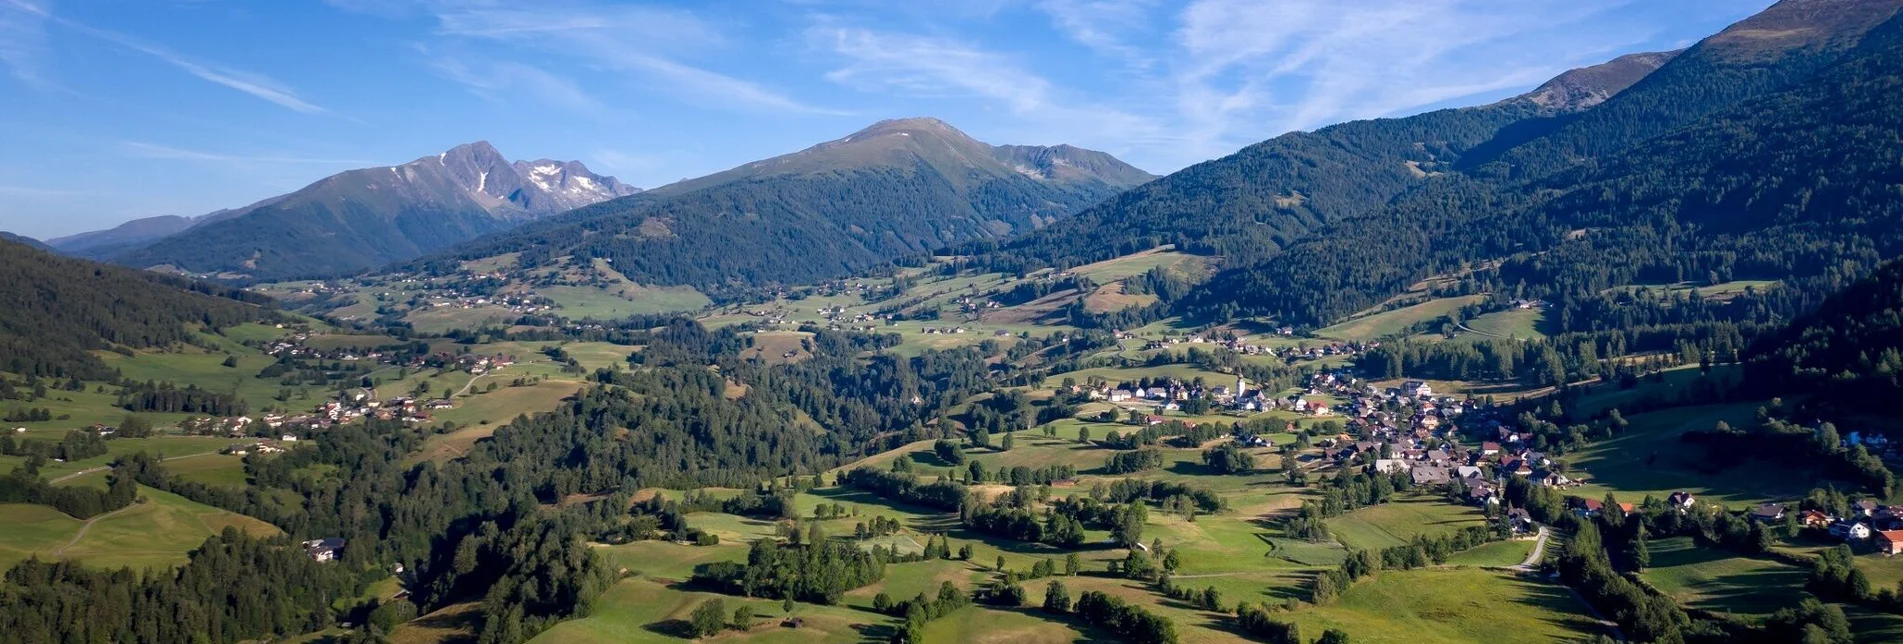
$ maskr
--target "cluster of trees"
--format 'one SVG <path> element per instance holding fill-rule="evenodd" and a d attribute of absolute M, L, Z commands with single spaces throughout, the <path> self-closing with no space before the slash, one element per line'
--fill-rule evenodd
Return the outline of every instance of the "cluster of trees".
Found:
<path fill-rule="evenodd" d="M 65 461 L 73 461 L 97 457 L 107 453 L 106 439 L 98 433 L 86 430 L 70 430 L 57 442 L 26 438 L 16 438 L 12 431 L 0 435 L 0 454 L 26 457 L 30 459 L 57 459 Z"/>
<path fill-rule="evenodd" d="M 753 542 L 746 563 L 718 562 L 696 566 L 694 580 L 728 592 L 751 597 L 787 598 L 829 605 L 837 604 L 846 592 L 875 582 L 884 577 L 886 561 L 847 542 L 829 541 L 799 545 L 781 544 L 768 538 Z"/>
<path fill-rule="evenodd" d="M 1075 547 L 1081 545 L 1086 538 L 1084 522 L 1076 518 L 1054 511 L 1047 511 L 1042 516 L 1014 500 L 1012 495 L 1004 495 L 992 503 L 985 503 L 969 500 L 960 511 L 962 523 L 971 529 L 984 533 L 1021 541 L 1043 543 L 1060 547 Z"/>
<path fill-rule="evenodd" d="M 1138 449 L 1133 451 L 1119 452 L 1111 455 L 1106 459 L 1103 469 L 1105 473 L 1114 475 L 1140 472 L 1155 469 L 1161 467 L 1163 463 L 1162 451 L 1155 449 Z"/>
<path fill-rule="evenodd" d="M 137 501 L 137 486 L 132 477 L 119 473 L 108 474 L 108 489 L 101 490 L 88 486 L 59 486 L 48 483 L 38 474 L 37 467 L 30 462 L 13 470 L 5 477 L 0 479 L 0 503 L 22 503 L 48 506 L 79 519 L 86 519 L 126 507 Z"/>
<path fill-rule="evenodd" d="M 46 563 L 31 558 L 8 571 L 0 591 L 0 631 L 11 641 L 32 642 L 90 641 L 145 642 L 232 642 L 273 638 L 321 630 L 335 623 L 331 605 L 361 595 L 364 583 L 352 570 L 311 561 L 289 538 L 253 538 L 234 528 L 228 528 L 188 554 L 188 562 L 173 574 L 146 575 L 128 568 L 103 571 L 77 562 Z"/>
<path fill-rule="evenodd" d="M 178 413 L 202 414 L 221 417 L 243 416 L 248 410 L 248 405 L 231 394 L 200 389 L 192 384 L 180 389 L 171 383 L 154 383 L 148 382 L 141 385 L 129 385 L 121 391 L 115 404 L 125 410 L 139 412 Z"/>
<path fill-rule="evenodd" d="M 1503 524 L 1492 527 L 1470 526 L 1449 534 L 1432 536 L 1418 535 L 1408 544 L 1386 548 L 1378 552 L 1358 550 L 1350 554 L 1338 568 L 1318 574 L 1311 586 L 1311 600 L 1318 604 L 1325 604 L 1333 601 L 1357 581 L 1374 576 L 1381 570 L 1407 570 L 1441 564 L 1454 554 L 1510 536 Z"/>
<path fill-rule="evenodd" d="M 1796 424 L 1770 414 L 1771 409 L 1764 409 L 1759 425 L 1751 430 L 1738 430 L 1721 421 L 1713 430 L 1687 431 L 1680 439 L 1686 443 L 1703 447 L 1703 460 L 1714 470 L 1723 470 L 1751 459 L 1761 459 L 1808 466 L 1818 478 L 1846 481 L 1886 498 L 1894 489 L 1895 477 L 1878 457 L 1860 445 L 1846 446 L 1834 425 L 1825 421 L 1814 428 Z"/>
<path fill-rule="evenodd" d="M 923 644 L 923 630 L 926 623 L 970 605 L 971 600 L 948 580 L 940 584 L 935 597 L 927 596 L 922 590 L 916 597 L 895 603 L 889 595 L 882 592 L 875 596 L 873 606 L 875 610 L 886 614 L 903 617 L 905 621 L 899 632 L 892 637 L 895 643 Z"/>
<path fill-rule="evenodd" d="M 1254 456 L 1246 452 L 1234 443 L 1225 443 L 1203 452 L 1202 457 L 1205 464 L 1218 474 L 1247 474 L 1252 472 L 1255 466 Z"/>
<path fill-rule="evenodd" d="M 1095 590 L 1082 592 L 1074 603 L 1074 615 L 1083 622 L 1110 632 L 1123 641 L 1133 644 L 1173 644 L 1178 641 L 1178 635 L 1173 621 L 1113 596 Z"/>
<path fill-rule="evenodd" d="M 1903 394 L 1903 331 L 1903 262 L 1892 261 L 1824 302 L 1815 312 L 1752 347 L 1746 362 L 1749 386 L 1766 395 L 1790 395 L 1791 391 L 1812 394 L 1817 404 L 1855 412 L 1884 412 L 1888 404 Z"/>
<path fill-rule="evenodd" d="M 840 485 L 857 488 L 891 500 L 949 511 L 961 509 L 965 505 L 966 491 L 962 486 L 943 480 L 921 485 L 915 476 L 903 473 L 887 472 L 862 466 L 842 473 L 838 480 Z"/>

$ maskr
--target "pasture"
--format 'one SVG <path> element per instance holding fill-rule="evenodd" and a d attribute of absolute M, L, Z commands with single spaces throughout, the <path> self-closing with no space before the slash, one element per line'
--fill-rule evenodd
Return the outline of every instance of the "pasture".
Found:
<path fill-rule="evenodd" d="M 42 506 L 0 505 L 0 566 L 9 567 L 28 556 L 78 560 L 90 566 L 106 568 L 131 567 L 136 569 L 159 568 L 184 564 L 188 552 L 229 525 L 257 535 L 277 535 L 278 529 L 256 519 L 199 504 L 160 490 L 140 487 L 141 501 L 115 512 L 95 517 L 88 523 Z"/>
<path fill-rule="evenodd" d="M 1650 541 L 1651 567 L 1644 571 L 1643 578 L 1664 593 L 1689 607 L 1743 614 L 1766 614 L 1796 603 L 1792 592 L 1804 587 L 1808 571 L 1772 560 L 1745 557 L 1721 550 L 1698 547 L 1689 536 Z"/>
<path fill-rule="evenodd" d="M 1370 644 L 1418 644 L 1504 642 L 1573 642 L 1585 640 L 1603 631 L 1588 615 L 1586 606 L 1563 587 L 1505 573 L 1475 569 L 1424 569 L 1408 571 L 1383 571 L 1374 579 L 1355 584 L 1335 602 L 1324 606 L 1305 607 L 1279 616 L 1299 624 L 1306 635 L 1314 636 L 1331 627 L 1349 632 L 1355 642 Z"/>
<path fill-rule="evenodd" d="M 1437 299 L 1389 311 L 1381 312 L 1345 321 L 1316 331 L 1315 336 L 1354 341 L 1369 341 L 1400 334 L 1419 323 L 1428 322 L 1448 315 L 1463 307 L 1483 301 L 1485 296 L 1474 295 L 1461 297 Z"/>
<path fill-rule="evenodd" d="M 1630 426 L 1624 434 L 1594 444 L 1566 457 L 1575 478 L 1584 477 L 1586 484 L 1568 493 L 1596 500 L 1611 492 L 1634 504 L 1647 495 L 1663 498 L 1679 490 L 1693 492 L 1701 501 L 1721 503 L 1738 510 L 1764 501 L 1797 497 L 1821 483 L 1808 475 L 1775 462 L 1752 461 L 1720 471 L 1710 471 L 1698 450 L 1685 448 L 1679 438 L 1687 431 L 1711 429 L 1720 420 L 1739 428 L 1753 424 L 1756 402 L 1725 405 L 1686 407 L 1628 416 Z"/>
<path fill-rule="evenodd" d="M 1338 540 L 1351 549 L 1377 550 L 1408 544 L 1417 536 L 1434 536 L 1449 534 L 1465 527 L 1486 525 L 1484 517 L 1477 509 L 1470 506 L 1451 504 L 1440 498 L 1405 498 L 1388 503 L 1359 509 L 1327 520 L 1330 530 Z"/>

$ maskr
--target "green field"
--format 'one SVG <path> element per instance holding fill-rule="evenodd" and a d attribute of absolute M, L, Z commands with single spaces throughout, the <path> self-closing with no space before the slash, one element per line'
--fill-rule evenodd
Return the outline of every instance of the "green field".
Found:
<path fill-rule="evenodd" d="M 1634 504 L 1648 495 L 1663 498 L 1675 491 L 1691 491 L 1703 502 L 1722 503 L 1737 510 L 1770 500 L 1798 497 L 1821 483 L 1808 475 L 1775 463 L 1749 462 L 1718 472 L 1705 471 L 1696 460 L 1701 457 L 1697 451 L 1686 451 L 1679 438 L 1685 431 L 1710 429 L 1721 419 L 1735 427 L 1747 427 L 1754 422 L 1756 402 L 1727 405 L 1677 408 L 1627 417 L 1631 424 L 1624 435 L 1598 442 L 1567 457 L 1575 478 L 1583 477 L 1587 484 L 1569 493 L 1587 498 L 1603 498 L 1609 491 Z"/>
<path fill-rule="evenodd" d="M 1468 336 L 1480 336 L 1475 339 L 1500 339 L 1507 338 L 1532 339 L 1548 337 L 1553 329 L 1544 309 L 1516 309 L 1485 314 L 1463 323 L 1474 332 Z"/>
<path fill-rule="evenodd" d="M 798 604 L 792 614 L 804 620 L 799 628 L 781 627 L 779 618 L 784 616 L 780 601 L 752 600 L 682 589 L 648 579 L 626 579 L 609 589 L 597 602 L 596 609 L 587 617 L 563 622 L 530 641 L 551 644 L 610 642 L 674 642 L 686 640 L 686 620 L 695 608 L 707 600 L 721 599 L 729 612 L 741 605 L 751 606 L 759 623 L 751 632 L 720 635 L 718 641 L 847 643 L 863 641 L 870 632 L 889 633 L 891 619 L 874 613 L 844 607 Z"/>
<path fill-rule="evenodd" d="M 1438 498 L 1412 498 L 1359 509 L 1327 521 L 1331 531 L 1343 544 L 1352 549 L 1378 550 L 1410 543 L 1416 535 L 1434 536 L 1451 533 L 1465 527 L 1485 525 L 1484 517 L 1476 507 L 1455 505 Z"/>
<path fill-rule="evenodd" d="M 144 439 L 114 439 L 106 441 L 107 455 L 67 462 L 48 461 L 40 470 L 42 476 L 51 479 L 85 470 L 104 467 L 121 456 L 143 451 L 169 458 L 197 454 L 215 453 L 234 442 L 229 438 L 210 437 L 158 436 Z M 24 457 L 0 456 L 0 471 L 9 471 L 15 466 L 25 461 Z"/>
<path fill-rule="evenodd" d="M 1689 536 L 1652 541 L 1649 545 L 1652 566 L 1643 573 L 1643 579 L 1688 607 L 1745 614 L 1765 614 L 1795 604 L 1794 592 L 1804 587 L 1808 571 L 1772 560 L 1749 558 L 1716 549 L 1698 547 Z"/>
<path fill-rule="evenodd" d="M 1450 566 L 1500 567 L 1508 567 L 1520 565 L 1532 552 L 1536 544 L 1535 540 L 1527 539 L 1488 543 L 1450 556 L 1444 564 Z"/>
<path fill-rule="evenodd" d="M 81 537 L 80 532 L 84 522 L 42 506 L 0 505 L 0 567 L 9 567 L 30 555 L 50 558 L 75 559 L 92 566 L 149 568 L 179 565 L 186 561 L 186 554 L 226 527 L 235 526 L 257 535 L 277 534 L 278 529 L 255 519 L 206 506 L 159 490 L 140 487 L 141 502 L 113 513 L 96 517 Z"/>
<path fill-rule="evenodd" d="M 1605 383 L 1595 384 L 1573 404 L 1572 411 L 1580 414 L 1595 415 L 1612 408 L 1632 409 L 1641 404 L 1665 403 L 1677 400 L 1686 389 L 1701 379 L 1709 379 L 1718 389 L 1730 389 L 1742 381 L 1742 368 L 1737 365 L 1716 365 L 1706 374 L 1695 364 L 1666 369 L 1657 374 L 1642 378 L 1630 389 L 1621 388 L 1615 384 Z"/>
<path fill-rule="evenodd" d="M 620 295 L 600 288 L 576 286 L 552 286 L 538 289 L 537 293 L 555 302 L 562 316 L 572 319 L 589 318 L 607 320 L 636 315 L 699 310 L 711 304 L 711 299 L 690 287 L 671 287 L 661 288 L 643 287 L 633 288 Z"/>
<path fill-rule="evenodd" d="M 1499 572 L 1471 569 L 1441 569 L 1437 570 L 1383 571 L 1375 579 L 1354 584 L 1339 600 L 1326 606 L 1306 607 L 1277 616 L 1299 623 L 1304 634 L 1313 637 L 1330 627 L 1344 630 L 1359 644 L 1409 644 L 1523 642 L 1576 642 L 1603 632 L 1587 614 L 1587 607 L 1563 587 Z"/>
<path fill-rule="evenodd" d="M 1463 307 L 1483 301 L 1485 296 L 1474 295 L 1463 297 L 1438 299 L 1347 321 L 1316 331 L 1315 336 L 1355 341 L 1369 341 L 1401 333 L 1416 324 L 1446 316 Z"/>

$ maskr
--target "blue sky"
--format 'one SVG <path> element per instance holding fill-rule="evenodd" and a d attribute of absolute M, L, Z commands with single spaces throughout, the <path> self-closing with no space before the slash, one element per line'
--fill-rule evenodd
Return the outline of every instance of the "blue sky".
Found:
<path fill-rule="evenodd" d="M 1769 5 L 1771 0 L 762 0 L 723 2 L 613 2 L 606 0 L 0 0 L 0 229 L 45 238 L 160 214 L 194 215 L 286 192 L 343 169 L 401 163 L 474 140 L 490 140 L 509 157 L 574 159 L 640 187 L 656 186 L 838 138 L 883 117 L 936 116 L 990 143 L 1071 144 L 1107 151 L 1160 175 L 1282 133 L 1342 121 L 1488 102 L 1529 89 L 1559 72 L 1632 52 L 1681 48 Z"/>

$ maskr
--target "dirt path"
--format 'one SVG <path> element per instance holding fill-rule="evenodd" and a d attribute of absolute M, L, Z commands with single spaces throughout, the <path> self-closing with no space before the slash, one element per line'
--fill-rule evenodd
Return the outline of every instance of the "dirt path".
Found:
<path fill-rule="evenodd" d="M 57 484 L 61 482 L 75 478 L 113 469 L 113 466 L 107 465 L 73 472 L 50 480 L 48 484 Z M 162 458 L 161 462 L 173 461 L 202 456 L 217 454 L 220 452 L 205 452 L 172 457 Z"/>
<path fill-rule="evenodd" d="M 51 553 L 52 558 L 60 558 L 65 551 L 74 545 L 84 537 L 95 522 L 118 514 L 136 507 L 136 503 L 92 518 L 85 521 L 79 531 L 66 543 L 54 549 Z"/>

